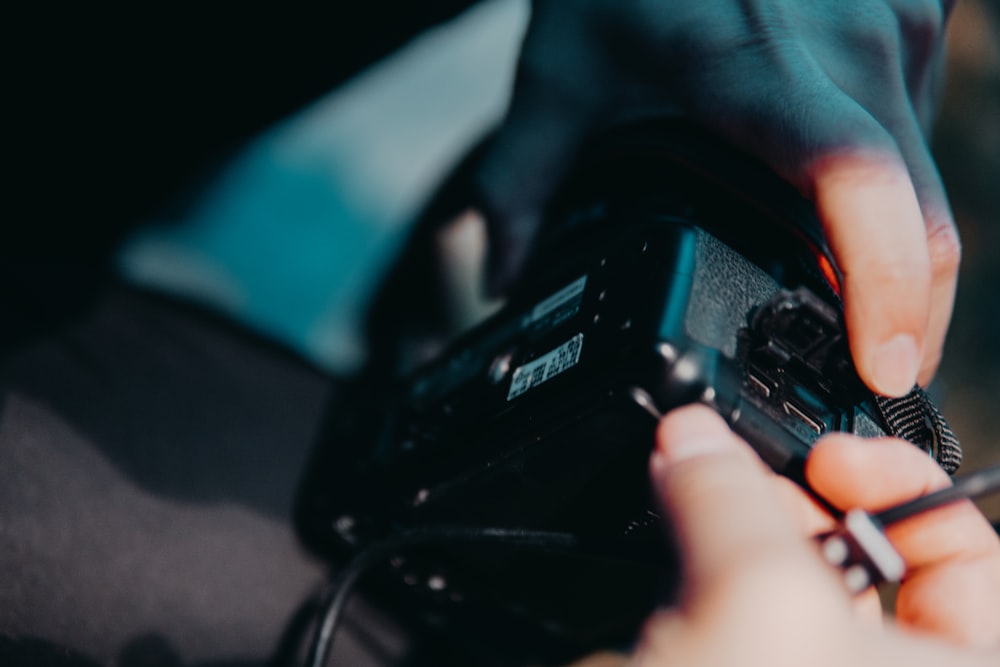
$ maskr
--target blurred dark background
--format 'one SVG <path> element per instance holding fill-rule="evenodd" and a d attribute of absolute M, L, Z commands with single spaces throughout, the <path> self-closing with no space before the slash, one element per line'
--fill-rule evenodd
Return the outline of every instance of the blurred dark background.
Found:
<path fill-rule="evenodd" d="M 1000 462 L 1000 78 L 1000 4 L 995 0 L 964 0 L 956 5 L 948 36 L 948 72 L 940 119 L 935 133 L 933 146 L 963 241 L 963 259 L 954 316 L 937 385 L 945 413 L 963 443 L 966 458 L 961 470 L 969 471 Z M 1000 496 L 981 500 L 981 507 L 994 520 L 1000 519 Z"/>

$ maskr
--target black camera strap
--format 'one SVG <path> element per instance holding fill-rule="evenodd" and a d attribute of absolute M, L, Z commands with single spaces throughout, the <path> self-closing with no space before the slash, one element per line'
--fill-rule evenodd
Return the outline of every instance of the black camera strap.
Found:
<path fill-rule="evenodd" d="M 962 460 L 962 451 L 958 439 L 940 411 L 923 389 L 916 385 L 911 392 L 901 398 L 888 398 L 876 395 L 876 403 L 880 413 L 892 435 L 909 441 L 929 452 L 947 473 L 952 474 L 958 469 Z"/>

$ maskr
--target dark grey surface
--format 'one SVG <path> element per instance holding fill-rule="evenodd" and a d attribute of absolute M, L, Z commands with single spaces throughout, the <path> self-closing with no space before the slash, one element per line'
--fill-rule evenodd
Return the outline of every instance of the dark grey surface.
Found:
<path fill-rule="evenodd" d="M 755 306 L 766 301 L 778 291 L 779 285 L 774 279 L 758 267 L 741 257 L 735 250 L 707 233 L 699 232 L 697 236 L 697 259 L 691 297 L 685 320 L 686 333 L 694 340 L 707 346 L 719 349 L 730 358 L 737 358 L 738 333 L 746 324 L 748 316 Z M 724 271 L 714 270 L 720 266 L 725 267 Z"/>
<path fill-rule="evenodd" d="M 69 650 L 105 665 L 259 664 L 271 655 L 296 608 L 320 585 L 325 569 L 301 551 L 289 522 L 294 492 L 333 382 L 284 351 L 195 309 L 143 293 L 111 286 L 82 318 L 2 350 L 0 375 L 0 657 L 67 656 Z M 347 631 L 337 639 L 345 664 L 372 664 L 354 635 Z M 24 314 L 6 304 L 5 321 L 13 327 Z"/>
<path fill-rule="evenodd" d="M 954 314 L 938 379 L 939 403 L 963 444 L 964 458 L 960 473 L 1000 463 L 1000 358 L 1000 178 L 1000 5 L 993 0 L 969 0 L 957 3 L 949 27 L 949 65 L 940 119 L 935 131 L 933 149 L 949 194 L 963 243 L 963 257 Z M 1000 496 L 993 496 L 977 503 L 994 522 L 1000 520 Z"/>

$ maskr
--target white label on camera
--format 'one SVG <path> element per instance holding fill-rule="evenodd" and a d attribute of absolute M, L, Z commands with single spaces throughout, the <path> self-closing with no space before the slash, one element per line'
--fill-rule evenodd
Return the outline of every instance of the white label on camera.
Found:
<path fill-rule="evenodd" d="M 576 365 L 579 361 L 583 339 L 583 333 L 578 333 L 573 338 L 540 357 L 516 369 L 513 373 L 507 399 L 509 401 L 525 393 L 531 388 L 540 384 Z"/>
<path fill-rule="evenodd" d="M 537 304 L 530 313 L 525 316 L 521 326 L 526 327 L 540 320 L 564 305 L 574 301 L 578 303 L 582 296 L 587 280 L 587 275 L 585 274 Z"/>

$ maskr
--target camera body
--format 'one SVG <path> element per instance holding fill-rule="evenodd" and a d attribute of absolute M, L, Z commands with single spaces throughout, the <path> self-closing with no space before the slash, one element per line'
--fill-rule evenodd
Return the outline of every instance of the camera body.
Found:
<path fill-rule="evenodd" d="M 596 538 L 619 547 L 568 556 L 440 544 L 396 556 L 368 579 L 371 595 L 424 628 L 437 628 L 452 646 L 489 654 L 496 663 L 568 659 L 597 647 L 627 646 L 648 611 L 677 593 L 678 558 L 651 494 L 647 469 L 658 412 L 696 401 L 713 407 L 776 470 L 804 484 L 801 467 L 812 444 L 823 433 L 837 430 L 878 437 L 889 431 L 873 397 L 856 376 L 846 343 L 835 277 L 811 204 L 769 170 L 690 127 L 639 126 L 601 141 L 585 154 L 552 207 L 519 286 L 501 311 L 451 344 L 437 359 L 401 379 L 372 381 L 358 394 L 371 397 L 365 407 L 331 413 L 331 431 L 310 465 L 299 513 L 301 532 L 311 546 L 332 560 L 344 559 L 386 536 L 415 526 L 452 525 L 556 530 Z"/>

